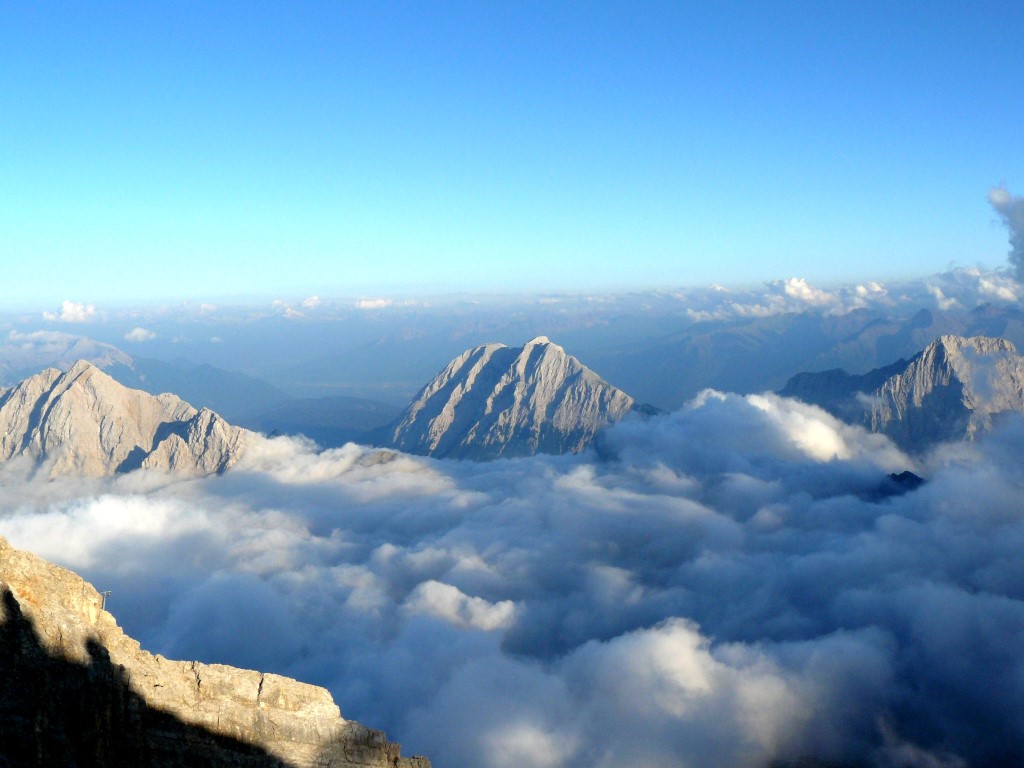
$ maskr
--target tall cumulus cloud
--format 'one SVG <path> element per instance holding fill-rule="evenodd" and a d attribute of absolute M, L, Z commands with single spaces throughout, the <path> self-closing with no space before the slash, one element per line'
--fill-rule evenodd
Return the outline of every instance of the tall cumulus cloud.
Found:
<path fill-rule="evenodd" d="M 239 466 L 219 477 L 186 481 L 135 473 L 109 481 L 31 485 L 5 470 L 0 531 L 13 542 L 75 569 L 112 595 L 109 604 L 120 623 L 153 652 L 275 671 L 329 687 L 346 716 L 386 730 L 410 753 L 427 754 L 439 768 L 526 766 L 765 766 L 806 757 L 879 767 L 1019 764 L 1024 758 L 1024 518 L 1022 514 L 1024 423 L 1010 420 L 984 442 L 946 450 L 916 465 L 883 438 L 842 424 L 818 409 L 773 396 L 738 396 L 707 392 L 672 415 L 612 427 L 598 449 L 580 456 L 531 458 L 483 463 L 439 461 L 354 446 L 319 452 L 303 441 L 281 438 L 265 441 Z M 879 494 L 887 473 L 911 468 L 930 481 L 904 496 Z"/>
<path fill-rule="evenodd" d="M 1007 228 L 1009 233 L 1010 249 L 1008 256 L 1009 263 L 1019 281 L 1024 281 L 1024 198 L 1012 194 L 1004 187 L 993 187 L 988 194 L 988 200 Z"/>

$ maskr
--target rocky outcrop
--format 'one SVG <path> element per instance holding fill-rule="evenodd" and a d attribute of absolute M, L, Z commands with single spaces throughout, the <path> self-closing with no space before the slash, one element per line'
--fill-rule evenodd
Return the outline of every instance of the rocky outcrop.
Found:
<path fill-rule="evenodd" d="M 101 595 L 79 576 L 12 547 L 0 537 L 0 655 L 0 766 L 92 765 L 97 766 L 248 766 L 344 768 L 430 768 L 426 758 L 401 758 L 399 746 L 386 740 L 384 734 L 343 718 L 327 690 L 276 675 L 199 662 L 171 661 L 143 650 L 119 628 L 111 615 L 103 609 Z"/>
<path fill-rule="evenodd" d="M 468 350 L 450 362 L 418 395 L 388 430 L 387 443 L 403 451 L 442 457 L 486 459 L 547 453 L 557 454 L 582 451 L 602 428 L 634 411 L 655 411 L 648 406 L 638 406 L 629 395 L 606 382 L 562 348 L 541 335 L 519 349 L 493 343 Z"/>
<path fill-rule="evenodd" d="M 197 410 L 173 394 L 152 395 L 122 386 L 89 362 L 80 360 L 65 372 L 49 368 L 0 393 L 0 460 L 6 461 L 23 455 L 46 467 L 51 475 L 101 476 L 143 467 L 173 471 L 208 473 L 223 471 L 238 459 L 253 434 L 232 426 L 208 409 Z"/>
<path fill-rule="evenodd" d="M 1024 413 L 1024 359 L 1007 339 L 945 335 L 940 337 L 911 359 L 857 377 L 841 371 L 801 374 L 793 378 L 779 393 L 819 405 L 838 417 L 886 434 L 905 450 L 922 451 L 939 442 L 974 438 L 991 427 L 1002 413 Z"/>
<path fill-rule="evenodd" d="M 913 448 L 924 444 L 964 438 L 972 439 L 980 432 L 992 428 L 993 417 L 1005 412 L 1024 412 L 1024 360 L 1009 341 L 999 338 L 942 336 L 912 360 L 903 372 L 891 377 L 873 394 L 869 419 L 872 430 L 886 433 L 902 446 Z"/>

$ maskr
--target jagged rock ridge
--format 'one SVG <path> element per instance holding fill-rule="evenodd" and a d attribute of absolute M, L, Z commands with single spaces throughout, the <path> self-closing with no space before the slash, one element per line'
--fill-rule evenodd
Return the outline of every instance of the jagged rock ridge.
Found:
<path fill-rule="evenodd" d="M 279 676 L 213 664 L 173 661 L 146 652 L 120 629 L 111 615 L 101 608 L 101 596 L 92 586 L 73 573 L 13 547 L 0 536 L 0 648 L 4 661 L 0 672 L 0 765 L 31 765 L 264 766 L 304 768 L 430 768 L 426 758 L 401 758 L 399 745 L 387 741 L 384 734 L 343 718 L 327 690 Z"/>
<path fill-rule="evenodd" d="M 1024 359 L 1009 340 L 998 338 L 943 335 L 911 359 L 856 377 L 841 371 L 801 374 L 791 379 L 779 393 L 819 405 L 840 418 L 861 423 L 874 431 L 885 433 L 904 449 L 915 451 L 923 450 L 939 442 L 973 438 L 980 432 L 990 429 L 995 418 L 1004 413 L 1024 411 Z"/>
<path fill-rule="evenodd" d="M 197 410 L 171 393 L 154 396 L 122 386 L 89 362 L 80 360 L 64 373 L 51 367 L 9 389 L 0 389 L 0 455 L 2 462 L 22 455 L 48 467 L 51 475 L 101 476 L 143 467 L 172 471 L 221 472 L 237 460 L 253 433 L 232 426 L 208 408 Z"/>
<path fill-rule="evenodd" d="M 399 450 L 442 457 L 482 459 L 552 453 L 577 452 L 585 448 L 602 428 L 634 411 L 651 412 L 656 409 L 637 405 L 631 396 L 609 384 L 558 345 L 541 335 L 520 348 L 510 348 L 502 344 L 489 344 L 470 349 L 451 361 L 431 382 L 426 385 L 388 430 L 388 442 Z"/>

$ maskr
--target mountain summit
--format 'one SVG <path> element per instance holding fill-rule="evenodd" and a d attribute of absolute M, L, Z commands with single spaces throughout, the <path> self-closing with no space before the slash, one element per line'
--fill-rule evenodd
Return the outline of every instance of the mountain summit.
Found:
<path fill-rule="evenodd" d="M 911 360 L 905 371 L 891 377 L 877 390 L 871 403 L 870 424 L 874 431 L 884 432 L 904 447 L 914 447 L 920 444 L 965 438 L 973 439 L 977 433 L 991 428 L 993 416 L 1006 412 L 1024 412 L 1024 361 L 1011 342 L 1001 338 L 942 336 Z"/>
<path fill-rule="evenodd" d="M 1000 338 L 942 335 L 911 359 L 858 376 L 838 370 L 800 374 L 792 378 L 778 394 L 794 397 L 818 405 L 845 420 L 862 423 L 874 431 L 885 433 L 904 449 L 921 452 L 937 442 L 974 438 L 980 432 L 990 429 L 994 419 L 1006 412 L 1024 413 L 1024 359 L 1009 340 Z"/>
<path fill-rule="evenodd" d="M 637 405 L 631 396 L 608 383 L 545 336 L 538 336 L 519 349 L 499 344 L 487 344 L 463 352 L 421 390 L 410 405 L 388 429 L 388 442 L 394 447 L 407 452 L 457 458 L 488 459 L 547 453 L 581 452 L 602 428 L 633 411 L 652 412 L 650 407 Z"/>
<path fill-rule="evenodd" d="M 153 395 L 124 387 L 91 363 L 81 359 L 65 372 L 51 368 L 26 379 L 10 389 L 0 389 L 0 462 L 24 456 L 48 466 L 51 477 L 64 474 L 99 476 L 145 467 L 170 471 L 221 472 L 236 461 L 253 433 L 232 426 L 208 408 L 198 410 L 172 394 Z"/>

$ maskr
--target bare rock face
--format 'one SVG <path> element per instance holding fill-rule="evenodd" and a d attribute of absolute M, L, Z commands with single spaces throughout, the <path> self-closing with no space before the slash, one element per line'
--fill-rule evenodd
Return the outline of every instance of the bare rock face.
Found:
<path fill-rule="evenodd" d="M 77 575 L 16 549 L 0 537 L 0 659 L 0 766 L 92 765 L 97 766 L 251 766 L 343 768 L 430 768 L 426 758 L 401 758 L 399 745 L 388 742 L 383 734 L 342 718 L 328 691 L 276 675 L 196 662 L 171 661 L 144 651 L 118 627 L 112 616 L 101 608 L 101 594 Z"/>
<path fill-rule="evenodd" d="M 253 434 L 230 425 L 207 408 L 199 411 L 172 394 L 153 395 L 124 387 L 90 363 L 80 359 L 66 373 L 50 368 L 0 393 L 0 460 L 5 461 L 18 456 L 27 456 L 47 466 L 51 475 L 103 476 L 140 467 L 203 473 L 221 472 L 236 461 Z"/>
<path fill-rule="evenodd" d="M 953 439 L 973 439 L 979 432 L 991 429 L 993 417 L 1006 412 L 1024 412 L 1024 361 L 1011 342 L 1002 338 L 942 336 L 914 358 L 903 372 L 891 377 L 873 395 L 870 416 L 871 430 L 888 433 L 897 443 L 908 447 Z"/>
<path fill-rule="evenodd" d="M 911 359 L 857 377 L 838 370 L 794 376 L 780 393 L 822 406 L 838 417 L 886 434 L 905 450 L 922 451 L 940 442 L 973 438 L 992 427 L 993 420 L 1006 413 L 1024 413 L 1024 359 L 1009 340 L 998 338 L 944 335 L 940 337 Z"/>
<path fill-rule="evenodd" d="M 516 349 L 494 343 L 468 350 L 454 360 L 417 394 L 415 399 L 389 429 L 389 444 L 403 451 L 445 457 L 481 459 L 549 453 L 581 452 L 602 428 L 640 408 L 629 395 L 606 382 L 543 335 Z"/>

